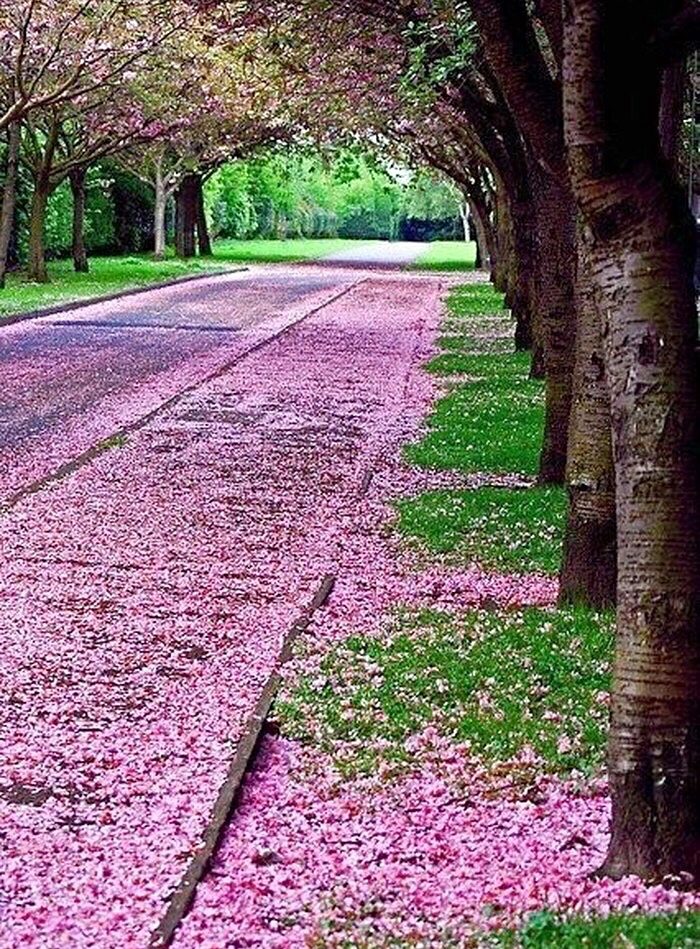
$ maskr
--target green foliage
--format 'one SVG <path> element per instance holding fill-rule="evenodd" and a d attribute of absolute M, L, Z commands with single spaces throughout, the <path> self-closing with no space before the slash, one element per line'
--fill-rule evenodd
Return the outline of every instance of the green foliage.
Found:
<path fill-rule="evenodd" d="M 603 758 L 607 718 L 604 695 L 609 687 L 612 646 L 612 617 L 583 610 L 525 610 L 472 611 L 459 616 L 433 611 L 401 611 L 380 637 L 355 636 L 337 645 L 323 661 L 320 677 L 302 679 L 278 706 L 286 735 L 319 745 L 345 774 L 371 773 L 381 761 L 406 766 L 412 758 L 405 741 L 431 724 L 456 742 L 469 741 L 475 752 L 494 762 L 507 761 L 528 746 L 556 772 L 597 769 Z"/>
<path fill-rule="evenodd" d="M 398 518 L 397 527 L 403 537 L 419 542 L 428 551 L 451 554 L 451 559 L 461 563 L 477 562 L 486 569 L 504 572 L 558 574 L 566 508 L 564 492 L 559 488 L 531 488 L 524 490 L 505 488 L 483 487 L 473 490 L 428 492 L 397 503 Z"/>
<path fill-rule="evenodd" d="M 215 234 L 225 238 L 269 238 L 340 237 L 360 239 L 391 239 L 399 236 L 403 220 L 409 217 L 418 217 L 427 221 L 459 223 L 459 200 L 455 189 L 443 180 L 423 173 L 408 180 L 389 172 L 370 156 L 354 150 L 344 150 L 331 158 L 303 153 L 272 155 L 228 164 L 218 171 L 207 185 L 206 202 Z"/>
<path fill-rule="evenodd" d="M 518 932 L 508 932 L 484 938 L 483 949 L 696 949 L 700 944 L 700 913 L 688 912 L 666 915 L 614 915 L 604 919 L 559 919 L 551 913 L 542 912 L 533 915 L 523 929 Z"/>

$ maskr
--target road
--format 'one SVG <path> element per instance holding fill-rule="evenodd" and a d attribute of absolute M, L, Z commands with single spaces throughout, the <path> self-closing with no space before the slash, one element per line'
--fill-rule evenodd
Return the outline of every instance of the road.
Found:
<path fill-rule="evenodd" d="M 371 243 L 349 248 L 332 253 L 324 258 L 324 263 L 330 263 L 341 266 L 376 267 L 382 269 L 390 267 L 399 268 L 415 262 L 430 246 L 426 243 L 415 242 L 387 241 L 376 241 Z"/>
<path fill-rule="evenodd" d="M 271 333 L 277 332 L 280 321 L 293 320 L 352 284 L 358 278 L 353 274 L 280 271 L 258 269 L 149 292 L 0 329 L 0 506 L 17 492 L 54 472 L 60 466 L 217 370 Z"/>
<path fill-rule="evenodd" d="M 334 563 L 363 478 L 401 425 L 406 387 L 415 376 L 436 320 L 443 284 L 439 278 L 328 268 L 262 268 L 15 325 L 0 331 L 3 516 L 0 520 L 0 679 L 5 700 L 0 709 L 0 817 L 3 835 L 0 945 L 4 949 L 144 947 L 196 846 L 248 717 L 276 662 L 283 637 Z"/>

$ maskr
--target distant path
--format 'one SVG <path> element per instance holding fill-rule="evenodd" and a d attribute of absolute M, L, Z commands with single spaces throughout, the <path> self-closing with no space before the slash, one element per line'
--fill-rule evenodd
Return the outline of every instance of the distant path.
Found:
<path fill-rule="evenodd" d="M 415 262 L 430 246 L 426 243 L 381 241 L 335 252 L 321 259 L 323 263 L 343 264 L 357 266 L 380 267 L 399 267 Z"/>

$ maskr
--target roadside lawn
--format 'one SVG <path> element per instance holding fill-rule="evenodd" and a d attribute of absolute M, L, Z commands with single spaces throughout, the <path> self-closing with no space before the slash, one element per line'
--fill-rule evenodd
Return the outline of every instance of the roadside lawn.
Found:
<path fill-rule="evenodd" d="M 64 302 L 68 303 L 155 284 L 189 275 L 224 269 L 230 265 L 260 262 L 288 262 L 315 259 L 359 242 L 337 239 L 321 240 L 253 241 L 222 241 L 215 244 L 213 257 L 192 259 L 184 262 L 172 256 L 164 261 L 157 261 L 147 254 L 118 257 L 91 257 L 89 274 L 75 274 L 70 260 L 52 261 L 49 265 L 50 282 L 46 284 L 27 283 L 23 272 L 9 274 L 6 290 L 0 292 L 0 320 L 13 314 L 45 308 Z"/>

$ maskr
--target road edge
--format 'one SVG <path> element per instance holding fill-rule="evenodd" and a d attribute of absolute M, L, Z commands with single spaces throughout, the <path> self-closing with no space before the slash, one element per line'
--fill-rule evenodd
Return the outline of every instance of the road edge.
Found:
<path fill-rule="evenodd" d="M 107 294 L 65 302 L 47 307 L 4 316 L 0 315 L 0 329 L 23 322 L 72 311 L 83 309 L 93 305 L 111 302 L 143 293 L 165 289 L 210 278 L 249 271 L 249 265 L 240 267 L 212 269 L 211 271 L 200 272 L 151 284 L 142 285 Z"/>
<path fill-rule="evenodd" d="M 150 945 L 154 949 L 163 949 L 171 945 L 177 931 L 191 909 L 198 887 L 216 854 L 239 798 L 241 788 L 255 758 L 265 725 L 282 681 L 282 668 L 291 660 L 294 644 L 308 629 L 316 613 L 326 604 L 334 589 L 336 577 L 328 573 L 320 584 L 312 600 L 287 632 L 274 670 L 270 675 L 238 743 L 225 780 L 220 788 L 208 823 L 201 837 L 201 843 L 195 852 L 179 882 L 169 898 L 167 908 L 151 938 Z"/>

